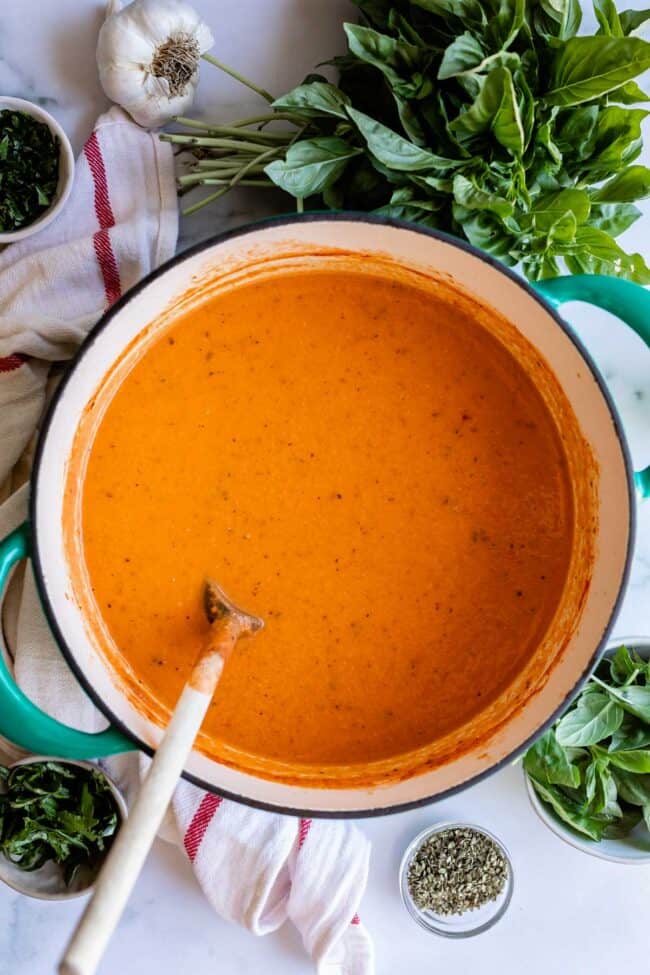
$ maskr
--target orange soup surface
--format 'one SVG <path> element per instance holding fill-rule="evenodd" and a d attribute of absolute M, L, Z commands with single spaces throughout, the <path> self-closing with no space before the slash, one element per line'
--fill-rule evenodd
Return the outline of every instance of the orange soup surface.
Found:
<path fill-rule="evenodd" d="M 562 440 L 532 377 L 450 288 L 433 294 L 415 284 L 368 272 L 325 268 L 296 270 L 245 282 L 211 298 L 174 321 L 149 347 L 116 390 L 90 444 L 82 498 L 81 539 L 92 594 L 118 653 L 130 666 L 131 693 L 147 700 L 160 719 L 172 708 L 207 630 L 200 603 L 203 580 L 215 577 L 238 603 L 266 620 L 265 630 L 240 644 L 228 663 L 204 726 L 204 749 L 215 757 L 232 748 L 265 761 L 319 767 L 378 761 L 416 750 L 466 724 L 504 692 L 531 659 L 560 602 L 572 550 L 573 504 Z"/>

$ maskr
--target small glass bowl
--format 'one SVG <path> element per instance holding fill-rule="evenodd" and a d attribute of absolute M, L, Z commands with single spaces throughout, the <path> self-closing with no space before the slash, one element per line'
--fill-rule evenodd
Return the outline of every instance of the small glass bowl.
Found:
<path fill-rule="evenodd" d="M 411 917 L 422 927 L 428 931 L 449 938 L 464 938 L 477 935 L 491 928 L 505 913 L 511 901 L 514 885 L 512 863 L 509 853 L 501 841 L 486 829 L 468 823 L 443 823 L 425 829 L 414 838 L 407 848 L 402 859 L 399 871 L 400 890 L 403 902 Z M 422 844 L 434 835 L 453 829 L 471 829 L 484 835 L 493 841 L 503 854 L 508 868 L 507 879 L 503 889 L 497 898 L 479 908 L 453 915 L 442 915 L 429 910 L 422 910 L 415 903 L 410 892 L 408 882 L 408 872 L 411 861 Z"/>

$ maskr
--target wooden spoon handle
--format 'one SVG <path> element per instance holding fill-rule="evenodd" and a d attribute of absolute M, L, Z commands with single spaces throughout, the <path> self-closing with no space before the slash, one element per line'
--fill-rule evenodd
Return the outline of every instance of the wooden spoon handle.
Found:
<path fill-rule="evenodd" d="M 161 744 L 157 751 L 128 817 L 122 825 L 96 882 L 91 898 L 67 947 L 59 967 L 59 975 L 93 975 L 117 924 L 158 830 L 195 740 L 212 697 L 220 673 L 215 673 L 209 687 L 204 685 L 199 689 L 188 684 L 182 692 Z"/>

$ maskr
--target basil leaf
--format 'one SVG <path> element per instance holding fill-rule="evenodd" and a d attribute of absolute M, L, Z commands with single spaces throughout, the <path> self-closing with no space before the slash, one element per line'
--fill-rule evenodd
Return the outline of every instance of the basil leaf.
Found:
<path fill-rule="evenodd" d="M 620 752 L 613 751 L 608 752 L 610 763 L 614 766 L 628 772 L 642 774 L 646 774 L 650 773 L 650 751 L 642 750 L 627 750 Z"/>
<path fill-rule="evenodd" d="M 562 718 L 557 727 L 556 734 L 559 745 L 576 747 L 593 745 L 612 734 L 622 723 L 624 715 L 623 709 L 604 693 L 599 693 L 579 698 L 577 705 Z"/>
<path fill-rule="evenodd" d="M 507 68 L 499 68 L 495 70 L 503 72 L 503 95 L 492 124 L 492 132 L 499 143 L 515 155 L 520 155 L 523 151 L 525 142 L 523 125 L 521 120 L 518 102 L 515 92 L 512 74 Z"/>
<path fill-rule="evenodd" d="M 497 7 L 495 16 L 490 17 L 487 27 L 487 31 L 492 40 L 495 47 L 502 49 L 506 48 L 512 43 L 523 26 L 525 22 L 526 9 L 525 0 L 500 0 Z"/>
<path fill-rule="evenodd" d="M 402 97 L 393 90 L 393 96 L 397 107 L 400 120 L 405 133 L 412 142 L 419 146 L 425 146 L 427 142 L 427 138 L 419 117 L 414 107 L 414 103 Z"/>
<path fill-rule="evenodd" d="M 650 726 L 641 723 L 634 717 L 630 715 L 626 715 L 623 723 L 617 731 L 612 735 L 609 750 L 614 751 L 632 750 L 644 748 L 650 746 Z"/>
<path fill-rule="evenodd" d="M 563 40 L 574 36 L 579 29 L 582 19 L 582 11 L 578 0 L 540 0 L 539 8 L 534 11 L 533 22 L 536 30 L 543 38 L 551 37 Z"/>
<path fill-rule="evenodd" d="M 318 137 L 313 139 L 300 141 L 289 148 L 284 160 L 275 160 L 265 167 L 265 172 L 274 183 L 295 197 L 301 198 L 320 193 L 326 188 L 334 184 L 341 175 L 351 159 L 360 154 L 362 150 L 352 147 L 342 139 L 337 137 Z"/>
<path fill-rule="evenodd" d="M 489 210 L 501 217 L 511 216 L 514 209 L 513 204 L 501 196 L 483 190 L 465 176 L 458 174 L 453 178 L 453 193 L 455 201 L 468 209 Z"/>
<path fill-rule="evenodd" d="M 610 235 L 599 229 L 588 225 L 578 228 L 574 244 L 562 248 L 562 255 L 573 273 L 604 274 L 624 278 L 642 284 L 650 284 L 650 270 L 640 254 L 627 254 Z M 636 688 L 643 692 L 646 688 Z M 650 702 L 647 710 L 650 715 Z"/>
<path fill-rule="evenodd" d="M 415 175 L 411 175 L 411 181 L 416 185 L 423 189 L 432 190 L 443 193 L 451 193 L 453 189 L 453 181 L 452 179 L 429 176 Z"/>
<path fill-rule="evenodd" d="M 403 97 L 420 98 L 425 97 L 432 89 L 432 80 L 421 71 L 427 67 L 423 49 L 417 46 L 366 27 L 345 23 L 343 27 L 347 37 L 350 52 L 362 61 L 378 69 L 386 78 L 393 89 Z"/>
<path fill-rule="evenodd" d="M 650 9 L 644 10 L 626 10 L 621 12 L 619 16 L 620 21 L 624 34 L 628 35 L 650 19 Z"/>
<path fill-rule="evenodd" d="M 618 688 L 605 685 L 599 678 L 593 678 L 593 680 L 606 690 L 610 697 L 628 712 L 639 718 L 645 722 L 650 723 L 650 686 L 634 686 Z"/>
<path fill-rule="evenodd" d="M 598 106 L 582 106 L 573 110 L 563 111 L 558 117 L 555 139 L 562 152 L 568 155 L 575 156 L 579 159 L 583 158 L 583 147 L 589 143 L 597 122 L 599 111 Z"/>
<path fill-rule="evenodd" d="M 475 246 L 488 252 L 508 266 L 514 266 L 518 261 L 518 257 L 513 254 L 515 238 L 513 234 L 509 232 L 502 222 L 495 214 L 485 211 L 479 211 L 470 209 L 454 202 L 452 206 L 452 213 L 456 224 L 460 226 L 469 242 Z"/>
<path fill-rule="evenodd" d="M 472 33 L 466 31 L 454 40 L 445 50 L 437 75 L 439 80 L 447 79 L 480 68 L 485 59 L 485 52 L 482 46 Z"/>
<path fill-rule="evenodd" d="M 478 0 L 412 0 L 414 6 L 420 7 L 445 19 L 449 16 L 459 18 L 462 22 L 484 27 L 486 18 L 483 6 Z"/>
<path fill-rule="evenodd" d="M 639 109 L 633 110 L 621 108 L 617 106 L 608 106 L 600 112 L 588 146 L 588 154 L 584 159 L 581 171 L 590 174 L 590 179 L 597 180 L 600 174 L 607 174 L 631 162 L 639 153 L 641 146 L 641 124 L 648 114 L 645 110 Z"/>
<path fill-rule="evenodd" d="M 598 33 L 610 36 L 623 37 L 624 33 L 616 6 L 613 0 L 593 0 L 594 11 L 600 27 Z"/>
<path fill-rule="evenodd" d="M 544 97 L 545 103 L 565 106 L 576 105 L 605 94 L 632 79 L 650 66 L 650 44 L 638 38 L 594 36 L 590 37 L 572 37 L 557 49 L 552 62 L 549 87 Z"/>
<path fill-rule="evenodd" d="M 425 42 L 414 26 L 401 14 L 395 8 L 391 8 L 389 13 L 387 26 L 391 33 L 396 34 L 403 40 L 409 43 L 423 48 L 430 47 Z"/>
<path fill-rule="evenodd" d="M 548 231 L 546 237 L 548 247 L 551 247 L 559 242 L 564 243 L 570 242 L 574 240 L 577 228 L 577 222 L 575 216 L 572 211 L 568 211 L 553 222 Z"/>
<path fill-rule="evenodd" d="M 325 116 L 332 116 L 347 120 L 345 106 L 350 103 L 349 97 L 334 85 L 324 82 L 313 82 L 308 84 L 302 84 L 280 98 L 274 101 L 272 107 L 277 110 L 298 114 L 306 118 L 315 118 Z"/>
<path fill-rule="evenodd" d="M 640 165 L 632 165 L 616 175 L 593 193 L 592 200 L 599 203 L 615 203 L 632 202 L 650 196 L 650 169 Z"/>
<path fill-rule="evenodd" d="M 445 204 L 444 197 L 424 199 L 419 198 L 415 196 L 415 190 L 413 186 L 405 186 L 397 189 L 391 194 L 390 204 L 406 204 L 417 209 L 432 211 L 437 211 L 443 208 Z"/>
<path fill-rule="evenodd" d="M 491 131 L 499 143 L 514 154 L 522 154 L 524 146 L 524 132 L 514 88 L 512 75 L 508 69 L 503 67 L 497 67 L 492 69 L 485 79 L 479 95 L 470 107 L 449 124 L 449 130 L 461 144 L 471 141 L 476 136 Z"/>
<path fill-rule="evenodd" d="M 523 764 L 527 773 L 541 783 L 552 785 L 559 785 L 576 788 L 580 785 L 581 779 L 580 769 L 570 762 L 566 751 L 557 741 L 554 731 L 550 729 L 526 753 Z"/>
<path fill-rule="evenodd" d="M 631 832 L 642 820 L 642 816 L 638 809 L 625 809 L 621 817 L 614 820 L 608 824 L 603 834 L 604 838 L 610 838 L 614 839 L 621 838 L 628 836 Z"/>
<path fill-rule="evenodd" d="M 531 781 L 536 792 L 543 801 L 549 804 L 558 817 L 578 832 L 587 836 L 592 839 L 597 841 L 601 839 L 607 826 L 607 821 L 599 819 L 584 813 L 576 802 L 570 799 L 555 786 L 547 786 L 531 776 Z"/>
<path fill-rule="evenodd" d="M 367 20 L 383 28 L 388 27 L 389 17 L 392 4 L 389 0 L 352 0 L 353 4 L 360 9 Z"/>
<path fill-rule="evenodd" d="M 650 775 L 639 775 L 628 772 L 620 768 L 615 768 L 613 773 L 621 799 L 630 804 L 640 806 L 650 805 Z"/>
<path fill-rule="evenodd" d="M 440 170 L 444 171 L 463 165 L 461 161 L 444 158 L 417 146 L 364 113 L 350 107 L 347 110 L 350 118 L 356 126 L 373 156 L 388 168 L 408 172 Z"/>
<path fill-rule="evenodd" d="M 516 69 L 513 73 L 513 80 L 518 100 L 519 112 L 523 134 L 523 145 L 524 149 L 528 146 L 534 133 L 535 121 L 535 100 L 531 90 L 526 80 L 525 73 L 520 69 Z M 550 123 L 545 123 L 546 127 L 550 129 Z M 549 131 L 548 139 L 551 141 Z"/>
<path fill-rule="evenodd" d="M 522 223 L 522 227 L 529 227 L 539 233 L 547 233 L 553 223 L 568 211 L 572 212 L 577 223 L 584 223 L 589 216 L 591 205 L 587 190 L 569 189 L 563 189 L 542 196 L 538 198 Z"/>
<path fill-rule="evenodd" d="M 385 182 L 384 190 L 392 186 L 401 186 L 408 185 L 411 175 L 411 173 L 396 169 L 386 166 L 370 153 L 368 153 L 367 158 L 369 163 L 374 170 L 384 178 Z"/>
<path fill-rule="evenodd" d="M 559 147 L 552 137 L 550 124 L 546 123 L 537 130 L 537 140 L 535 144 L 532 162 L 529 167 L 530 176 L 529 181 L 530 189 L 549 189 L 556 193 L 560 185 L 555 178 L 562 168 L 563 157 Z"/>
<path fill-rule="evenodd" d="M 618 792 L 616 782 L 608 766 L 608 760 L 606 755 L 604 758 L 596 758 L 588 767 L 585 774 L 586 811 L 591 814 L 604 816 L 609 819 L 622 817 L 622 810 L 618 802 Z"/>
<path fill-rule="evenodd" d="M 607 99 L 610 102 L 616 102 L 624 104 L 634 104 L 638 102 L 645 102 L 650 101 L 650 97 L 632 80 L 623 85 L 608 94 Z"/>
<path fill-rule="evenodd" d="M 650 804 L 647 804 L 642 807 L 643 819 L 647 830 L 650 831 Z"/>
<path fill-rule="evenodd" d="M 610 673 L 612 681 L 616 684 L 621 685 L 625 685 L 636 677 L 640 670 L 633 660 L 631 654 L 626 646 L 620 646 L 610 661 Z"/>
<path fill-rule="evenodd" d="M 416 205 L 406 204 L 401 205 L 395 204 L 388 204 L 373 211 L 374 213 L 394 219 L 402 220 L 427 226 L 433 229 L 440 229 L 441 223 L 435 212 L 428 211 Z"/>

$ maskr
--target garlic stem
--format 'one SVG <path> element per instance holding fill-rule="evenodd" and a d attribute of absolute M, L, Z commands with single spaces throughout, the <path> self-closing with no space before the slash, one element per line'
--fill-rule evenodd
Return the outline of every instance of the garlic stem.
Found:
<path fill-rule="evenodd" d="M 223 63 L 211 55 L 204 53 L 201 57 L 209 62 L 265 99 L 267 102 L 272 103 L 275 99 L 269 92 L 259 87 L 236 71 Z"/>

